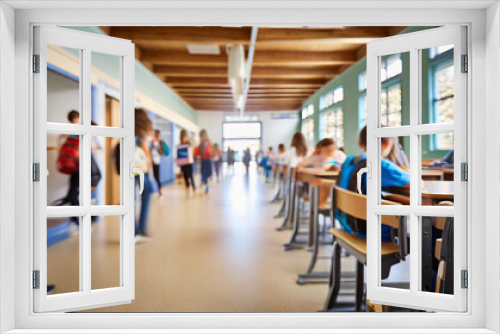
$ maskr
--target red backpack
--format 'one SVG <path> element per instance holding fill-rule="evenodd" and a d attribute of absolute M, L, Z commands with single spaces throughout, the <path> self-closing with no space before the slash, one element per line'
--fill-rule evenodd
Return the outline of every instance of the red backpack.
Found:
<path fill-rule="evenodd" d="M 61 148 L 59 154 L 57 161 L 56 166 L 59 172 L 66 174 L 72 175 L 79 172 L 79 136 L 69 136 Z"/>

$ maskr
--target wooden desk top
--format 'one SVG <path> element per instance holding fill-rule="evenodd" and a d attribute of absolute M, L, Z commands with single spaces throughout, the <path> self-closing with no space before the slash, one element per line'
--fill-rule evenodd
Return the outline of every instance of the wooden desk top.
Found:
<path fill-rule="evenodd" d="M 443 170 L 433 169 L 425 169 L 421 171 L 421 174 L 422 178 L 429 177 L 437 176 L 437 177 L 445 175 Z"/>
<path fill-rule="evenodd" d="M 301 168 L 296 170 L 298 171 L 296 172 L 308 175 L 317 176 L 315 177 L 330 178 L 336 177 L 341 173 L 338 171 L 327 171 L 323 169 L 309 168 Z"/>
<path fill-rule="evenodd" d="M 449 200 L 454 200 L 454 181 L 423 181 L 423 187 L 421 192 L 422 198 L 434 199 Z M 407 188 L 394 187 L 386 189 L 390 192 L 392 189 L 396 193 L 404 194 L 409 195 L 411 189 Z"/>

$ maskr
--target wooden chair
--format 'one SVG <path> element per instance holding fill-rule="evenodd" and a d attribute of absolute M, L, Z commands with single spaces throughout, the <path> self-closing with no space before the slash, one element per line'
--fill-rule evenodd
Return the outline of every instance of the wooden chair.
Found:
<path fill-rule="evenodd" d="M 334 307 L 339 294 L 341 273 L 340 249 L 343 248 L 349 253 L 355 257 L 357 261 L 356 268 L 356 282 L 355 305 L 355 311 L 361 311 L 362 301 L 364 290 L 364 267 L 367 262 L 367 248 L 366 239 L 351 234 L 344 230 L 333 228 L 330 231 L 334 238 L 334 243 L 331 268 L 330 273 L 329 290 L 324 309 L 326 312 Z M 392 242 L 381 242 L 382 268 L 382 279 L 388 278 L 391 267 L 405 258 L 408 252 L 406 233 L 406 217 L 382 216 L 381 223 L 392 227 L 398 230 L 398 245 Z M 366 196 L 362 195 L 337 187 L 333 187 L 332 192 L 332 210 L 334 213 L 337 209 L 350 216 L 356 219 L 365 220 L 367 215 Z M 399 203 L 383 200 L 382 205 L 400 205 Z"/>
<path fill-rule="evenodd" d="M 434 226 L 437 230 L 443 231 L 444 235 L 440 238 L 436 239 L 434 255 L 437 260 L 439 260 L 439 265 L 437 273 L 435 291 L 437 293 L 446 293 L 453 294 L 453 264 L 449 254 L 453 252 L 453 218 L 445 217 L 437 217 Z M 440 206 L 454 206 L 453 202 L 444 201 L 437 204 Z M 446 281 L 451 281 L 451 285 L 446 285 Z"/>

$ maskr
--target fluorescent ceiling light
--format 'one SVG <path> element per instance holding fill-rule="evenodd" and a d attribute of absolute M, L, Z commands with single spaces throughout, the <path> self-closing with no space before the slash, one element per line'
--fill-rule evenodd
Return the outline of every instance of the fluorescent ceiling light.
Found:
<path fill-rule="evenodd" d="M 215 55 L 219 55 L 220 53 L 220 49 L 219 45 L 215 44 L 187 44 L 187 48 L 189 53 L 192 54 Z"/>

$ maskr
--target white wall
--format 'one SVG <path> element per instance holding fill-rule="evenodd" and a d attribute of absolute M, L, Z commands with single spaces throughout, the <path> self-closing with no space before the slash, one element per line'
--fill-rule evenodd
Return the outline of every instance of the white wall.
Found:
<path fill-rule="evenodd" d="M 273 146 L 277 151 L 277 145 L 283 143 L 288 147 L 297 128 L 299 120 L 297 119 L 272 119 L 271 112 L 262 112 L 257 114 L 262 124 L 262 148 L 265 152 L 269 146 Z M 211 111 L 198 111 L 198 125 L 200 129 L 206 129 L 212 142 L 221 145 L 222 143 L 222 123 L 224 120 L 224 115 L 228 113 Z"/>

